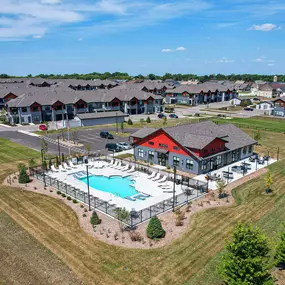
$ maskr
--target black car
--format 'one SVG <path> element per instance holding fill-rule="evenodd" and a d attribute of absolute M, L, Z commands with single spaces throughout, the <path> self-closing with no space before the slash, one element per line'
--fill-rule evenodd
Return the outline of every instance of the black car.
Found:
<path fill-rule="evenodd" d="M 157 117 L 162 119 L 162 118 L 166 117 L 165 114 L 161 113 L 159 113 Z"/>
<path fill-rule="evenodd" d="M 169 116 L 170 118 L 177 119 L 179 117 L 175 114 L 170 114 Z"/>
<path fill-rule="evenodd" d="M 101 138 L 114 139 L 113 135 L 106 131 L 102 131 L 101 133 L 100 131 L 100 136 Z"/>
<path fill-rule="evenodd" d="M 245 107 L 244 110 L 247 111 L 253 111 L 254 109 L 250 107 Z"/>
<path fill-rule="evenodd" d="M 114 143 L 109 143 L 105 145 L 105 147 L 108 151 L 119 152 L 123 150 L 121 147 Z"/>

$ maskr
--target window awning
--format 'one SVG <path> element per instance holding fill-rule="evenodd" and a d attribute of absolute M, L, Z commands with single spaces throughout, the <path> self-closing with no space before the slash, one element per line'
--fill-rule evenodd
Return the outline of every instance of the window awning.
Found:
<path fill-rule="evenodd" d="M 159 148 L 161 149 L 156 149 L 156 152 L 166 154 L 170 152 L 166 149 L 163 149 Z"/>

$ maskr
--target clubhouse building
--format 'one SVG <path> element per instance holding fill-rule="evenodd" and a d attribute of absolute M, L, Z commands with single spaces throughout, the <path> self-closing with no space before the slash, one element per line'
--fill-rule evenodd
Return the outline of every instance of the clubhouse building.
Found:
<path fill-rule="evenodd" d="M 136 159 L 159 165 L 174 167 L 181 171 L 196 174 L 203 174 L 220 168 L 248 157 L 252 155 L 256 141 L 238 128 L 231 124 L 217 125 L 211 121 L 204 121 L 204 122 L 159 129 L 143 128 L 131 135 L 131 139 L 134 146 L 134 154 Z"/>

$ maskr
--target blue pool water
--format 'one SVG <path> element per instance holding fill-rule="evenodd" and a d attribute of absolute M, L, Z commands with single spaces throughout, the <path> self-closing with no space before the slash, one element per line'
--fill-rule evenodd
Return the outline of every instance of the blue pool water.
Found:
<path fill-rule="evenodd" d="M 137 194 L 140 193 L 136 191 L 134 187 L 133 187 L 129 185 L 134 185 L 134 180 L 133 182 L 131 176 L 124 177 L 118 176 L 113 176 L 109 177 L 93 175 L 89 177 L 89 186 L 97 190 L 110 193 L 123 198 L 130 196 L 132 196 Z M 78 179 L 86 184 L 87 184 L 87 177 L 83 177 L 85 178 L 83 178 Z"/>

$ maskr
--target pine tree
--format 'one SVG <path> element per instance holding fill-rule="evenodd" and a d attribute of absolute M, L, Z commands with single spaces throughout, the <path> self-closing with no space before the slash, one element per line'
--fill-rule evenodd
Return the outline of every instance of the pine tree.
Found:
<path fill-rule="evenodd" d="M 271 190 L 271 186 L 273 183 L 272 175 L 269 169 L 267 172 L 267 177 L 266 175 L 265 181 L 266 193 L 267 193 Z"/>
<path fill-rule="evenodd" d="M 25 184 L 29 182 L 30 181 L 29 176 L 28 176 L 26 171 L 26 167 L 23 167 L 20 169 L 18 181 L 21 184 Z"/>
<path fill-rule="evenodd" d="M 280 240 L 276 250 L 275 258 L 277 266 L 278 265 L 284 265 L 285 263 L 285 223 L 283 223 L 283 229 L 281 233 L 280 231 Z"/>
<path fill-rule="evenodd" d="M 51 159 L 50 159 L 48 164 L 49 168 L 50 169 L 51 169 L 52 163 Z"/>
<path fill-rule="evenodd" d="M 131 119 L 129 118 L 127 123 L 129 124 L 127 125 L 133 125 L 133 123 Z"/>
<path fill-rule="evenodd" d="M 161 238 L 165 236 L 165 231 L 162 226 L 160 220 L 155 216 L 153 216 L 150 220 L 148 224 L 146 232 L 148 237 L 148 238 L 153 239 L 157 239 Z"/>
<path fill-rule="evenodd" d="M 233 233 L 232 241 L 227 243 L 226 248 L 226 253 L 222 256 L 222 260 L 217 269 L 224 282 L 230 285 L 272 285 L 274 284 L 271 276 L 268 270 L 269 269 L 270 249 L 268 238 L 258 227 L 254 227 L 251 225 L 238 224 Z"/>
<path fill-rule="evenodd" d="M 62 163 L 65 162 L 65 157 L 63 152 L 62 155 L 62 161 L 61 159 Z"/>
<path fill-rule="evenodd" d="M 147 123 L 151 123 L 151 120 L 149 116 L 148 116 L 146 120 Z"/>
<path fill-rule="evenodd" d="M 100 220 L 96 212 L 97 211 L 93 211 L 92 215 L 90 219 L 90 222 L 94 228 L 95 225 L 101 224 L 101 218 Z"/>

